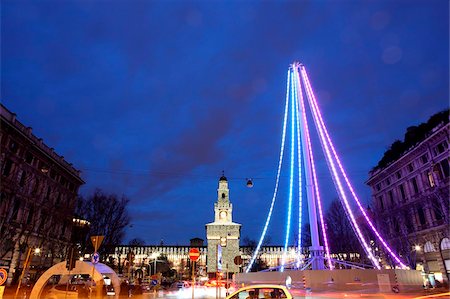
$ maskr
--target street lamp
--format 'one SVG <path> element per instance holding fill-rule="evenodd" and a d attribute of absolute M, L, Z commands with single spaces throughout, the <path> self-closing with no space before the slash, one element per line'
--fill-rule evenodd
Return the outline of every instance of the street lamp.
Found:
<path fill-rule="evenodd" d="M 15 299 L 17 298 L 21 285 L 24 275 L 27 270 L 29 266 L 30 262 L 31 253 L 34 252 L 35 255 L 37 255 L 41 252 L 40 248 L 36 247 L 29 247 L 28 249 L 26 258 L 24 263 L 23 268 L 18 284 L 14 298 Z"/>
<path fill-rule="evenodd" d="M 159 255 L 159 253 L 154 252 L 153 254 L 152 252 L 151 258 L 154 259 L 154 274 L 156 274 L 157 273 L 156 268 L 157 262 L 157 258 Z"/>
<path fill-rule="evenodd" d="M 415 270 L 417 267 L 416 261 L 417 253 L 418 252 L 422 251 L 421 250 L 421 246 L 416 244 L 416 245 L 413 246 L 412 251 L 414 251 L 413 259 L 411 264 L 413 264 L 410 266 L 413 266 Z"/>
<path fill-rule="evenodd" d="M 246 178 L 247 182 L 246 184 L 248 188 L 252 188 L 253 186 L 253 182 L 251 178 Z"/>

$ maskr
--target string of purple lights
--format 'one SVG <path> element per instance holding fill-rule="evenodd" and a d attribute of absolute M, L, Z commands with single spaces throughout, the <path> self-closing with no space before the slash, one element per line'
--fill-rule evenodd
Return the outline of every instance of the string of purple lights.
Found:
<path fill-rule="evenodd" d="M 352 210 L 345 188 L 347 188 L 371 230 L 400 268 L 407 268 L 388 245 L 371 221 L 364 209 L 352 186 L 335 149 L 319 108 L 318 103 L 305 68 L 302 64 L 295 62 L 289 67 L 286 94 L 286 104 L 284 116 L 282 139 L 275 189 L 265 225 L 256 249 L 246 269 L 249 273 L 258 254 L 272 216 L 274 204 L 277 194 L 283 159 L 286 133 L 286 128 L 289 112 L 289 101 L 291 109 L 291 125 L 290 174 L 285 244 L 280 271 L 283 272 L 285 268 L 290 230 L 295 157 L 294 152 L 297 147 L 297 158 L 298 166 L 297 170 L 299 194 L 298 206 L 299 216 L 298 222 L 297 269 L 303 261 L 301 253 L 302 197 L 302 164 L 301 151 L 303 155 L 305 172 L 310 175 L 309 181 L 313 188 L 309 190 L 307 182 L 307 196 L 311 198 L 309 202 L 312 206 L 310 214 L 310 224 L 316 228 L 311 228 L 311 235 L 317 235 L 317 223 L 311 223 L 316 222 L 315 209 L 316 203 L 318 212 L 328 269 L 332 271 L 333 267 L 326 230 L 313 151 L 311 142 L 305 102 L 303 94 L 304 89 L 312 117 L 327 164 L 330 173 L 337 192 L 353 230 L 367 255 L 374 267 L 381 269 L 379 261 L 374 255 Z M 299 146 L 302 141 L 303 147 Z M 304 178 L 308 180 L 308 175 Z"/>
<path fill-rule="evenodd" d="M 363 207 L 352 186 L 336 152 L 335 148 L 333 144 L 318 107 L 317 101 L 312 90 L 312 88 L 304 66 L 302 66 L 302 73 L 307 89 L 309 89 L 311 93 L 312 104 L 313 110 L 317 110 L 318 121 L 320 126 L 322 127 L 326 137 L 326 140 L 329 144 L 332 151 L 334 157 L 341 173 L 353 197 L 366 221 L 371 229 L 375 234 L 384 247 L 394 259 L 401 268 L 406 268 L 406 266 L 393 251 L 387 244 L 373 224 Z"/>

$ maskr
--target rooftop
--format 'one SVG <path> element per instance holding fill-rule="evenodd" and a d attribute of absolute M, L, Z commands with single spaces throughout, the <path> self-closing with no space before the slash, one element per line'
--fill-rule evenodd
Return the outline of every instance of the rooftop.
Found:
<path fill-rule="evenodd" d="M 370 175 L 374 175 L 374 174 L 390 165 L 393 162 L 400 158 L 407 152 L 414 148 L 437 130 L 445 125 L 449 123 L 449 109 L 448 109 L 432 115 L 428 121 L 417 126 L 411 126 L 407 128 L 403 141 L 399 140 L 394 141 L 385 152 L 382 157 L 379 161 L 377 165 L 370 171 Z"/>

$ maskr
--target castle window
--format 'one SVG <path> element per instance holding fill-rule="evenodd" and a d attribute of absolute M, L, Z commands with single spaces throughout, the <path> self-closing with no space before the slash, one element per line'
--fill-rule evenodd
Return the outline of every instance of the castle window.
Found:
<path fill-rule="evenodd" d="M 446 159 L 445 159 L 440 162 L 441 167 L 444 177 L 449 177 L 450 173 L 448 160 Z"/>
<path fill-rule="evenodd" d="M 17 220 L 18 216 L 18 214 L 20 206 L 20 201 L 19 199 L 15 199 L 13 208 L 12 217 L 11 215 L 12 220 Z"/>
<path fill-rule="evenodd" d="M 414 170 L 414 167 L 412 163 L 411 163 L 407 165 L 408 171 L 411 172 Z"/>
<path fill-rule="evenodd" d="M 405 200 L 406 199 L 406 195 L 403 184 L 402 184 L 399 186 L 402 200 Z"/>
<path fill-rule="evenodd" d="M 435 185 L 434 178 L 432 172 L 428 172 L 427 176 L 428 178 L 429 185 L 430 187 L 434 187 Z"/>
<path fill-rule="evenodd" d="M 16 142 L 12 140 L 10 140 L 9 147 L 9 148 L 12 153 L 16 154 L 18 150 L 18 146 Z"/>
<path fill-rule="evenodd" d="M 426 223 L 425 215 L 423 209 L 420 207 L 418 207 L 417 210 L 419 218 L 419 221 L 421 225 L 425 225 Z"/>
<path fill-rule="evenodd" d="M 433 244 L 429 241 L 427 241 L 424 246 L 424 251 L 425 253 L 434 252 L 437 250 L 435 249 Z"/>
<path fill-rule="evenodd" d="M 391 190 L 388 191 L 388 197 L 389 195 L 390 202 L 393 207 L 394 203 L 393 191 Z"/>
<path fill-rule="evenodd" d="M 447 143 L 448 142 L 444 141 L 442 142 L 436 146 L 435 150 L 435 154 L 437 155 L 443 153 L 447 148 Z"/>
<path fill-rule="evenodd" d="M 40 180 L 37 178 L 36 177 L 35 183 L 33 189 L 33 193 L 34 193 L 38 192 L 40 185 Z"/>
<path fill-rule="evenodd" d="M 22 171 L 19 183 L 19 184 L 22 188 L 25 184 L 26 179 L 27 175 L 25 171 Z"/>
<path fill-rule="evenodd" d="M 31 165 L 33 161 L 34 157 L 33 156 L 30 152 L 27 152 L 26 155 L 25 159 L 26 163 L 30 164 Z"/>
<path fill-rule="evenodd" d="M 221 197 L 224 199 L 225 197 L 225 193 L 222 193 Z"/>
<path fill-rule="evenodd" d="M 445 250 L 450 249 L 450 239 L 448 238 L 443 238 L 441 242 L 441 246 L 440 244 L 441 250 Z"/>
<path fill-rule="evenodd" d="M 438 221 L 443 219 L 444 217 L 444 215 L 441 209 L 441 207 L 437 199 L 433 199 L 432 202 L 432 206 L 435 218 Z"/>
<path fill-rule="evenodd" d="M 428 162 L 428 156 L 429 155 L 425 154 L 423 155 L 422 155 L 420 159 L 423 165 L 424 164 Z"/>
<path fill-rule="evenodd" d="M 413 186 L 414 194 L 417 194 L 419 191 L 417 181 L 415 177 L 411 179 L 411 182 Z"/>
<path fill-rule="evenodd" d="M 402 176 L 401 171 L 397 171 L 396 174 L 397 179 L 400 179 Z"/>
<path fill-rule="evenodd" d="M 10 174 L 13 164 L 13 163 L 10 159 L 6 159 L 3 169 L 3 174 L 4 176 L 8 176 Z"/>
<path fill-rule="evenodd" d="M 444 178 L 443 175 L 442 171 L 441 170 L 440 164 L 435 164 L 433 168 L 433 170 L 438 179 L 438 180 L 442 180 Z"/>
<path fill-rule="evenodd" d="M 34 212 L 34 208 L 35 207 L 31 206 L 29 211 L 28 213 L 27 222 L 25 223 L 30 224 L 32 221 Z"/>
<path fill-rule="evenodd" d="M 49 199 L 51 192 L 51 188 L 50 186 L 47 188 L 46 199 Z"/>

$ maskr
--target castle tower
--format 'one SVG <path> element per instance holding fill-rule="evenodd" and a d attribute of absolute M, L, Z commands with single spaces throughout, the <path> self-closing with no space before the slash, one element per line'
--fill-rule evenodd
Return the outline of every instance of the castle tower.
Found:
<path fill-rule="evenodd" d="M 221 260 L 222 270 L 219 272 L 227 272 L 231 273 L 235 272 L 239 272 L 239 266 L 234 264 L 234 258 L 239 255 L 239 245 L 241 224 L 239 224 L 232 222 L 232 205 L 229 199 L 229 191 L 227 178 L 223 175 L 219 178 L 218 198 L 214 205 L 214 209 L 215 215 L 214 222 L 206 224 L 207 244 L 208 248 L 207 265 L 207 273 L 214 273 L 218 272 L 217 265 L 218 247 L 220 244 L 222 257 Z"/>

